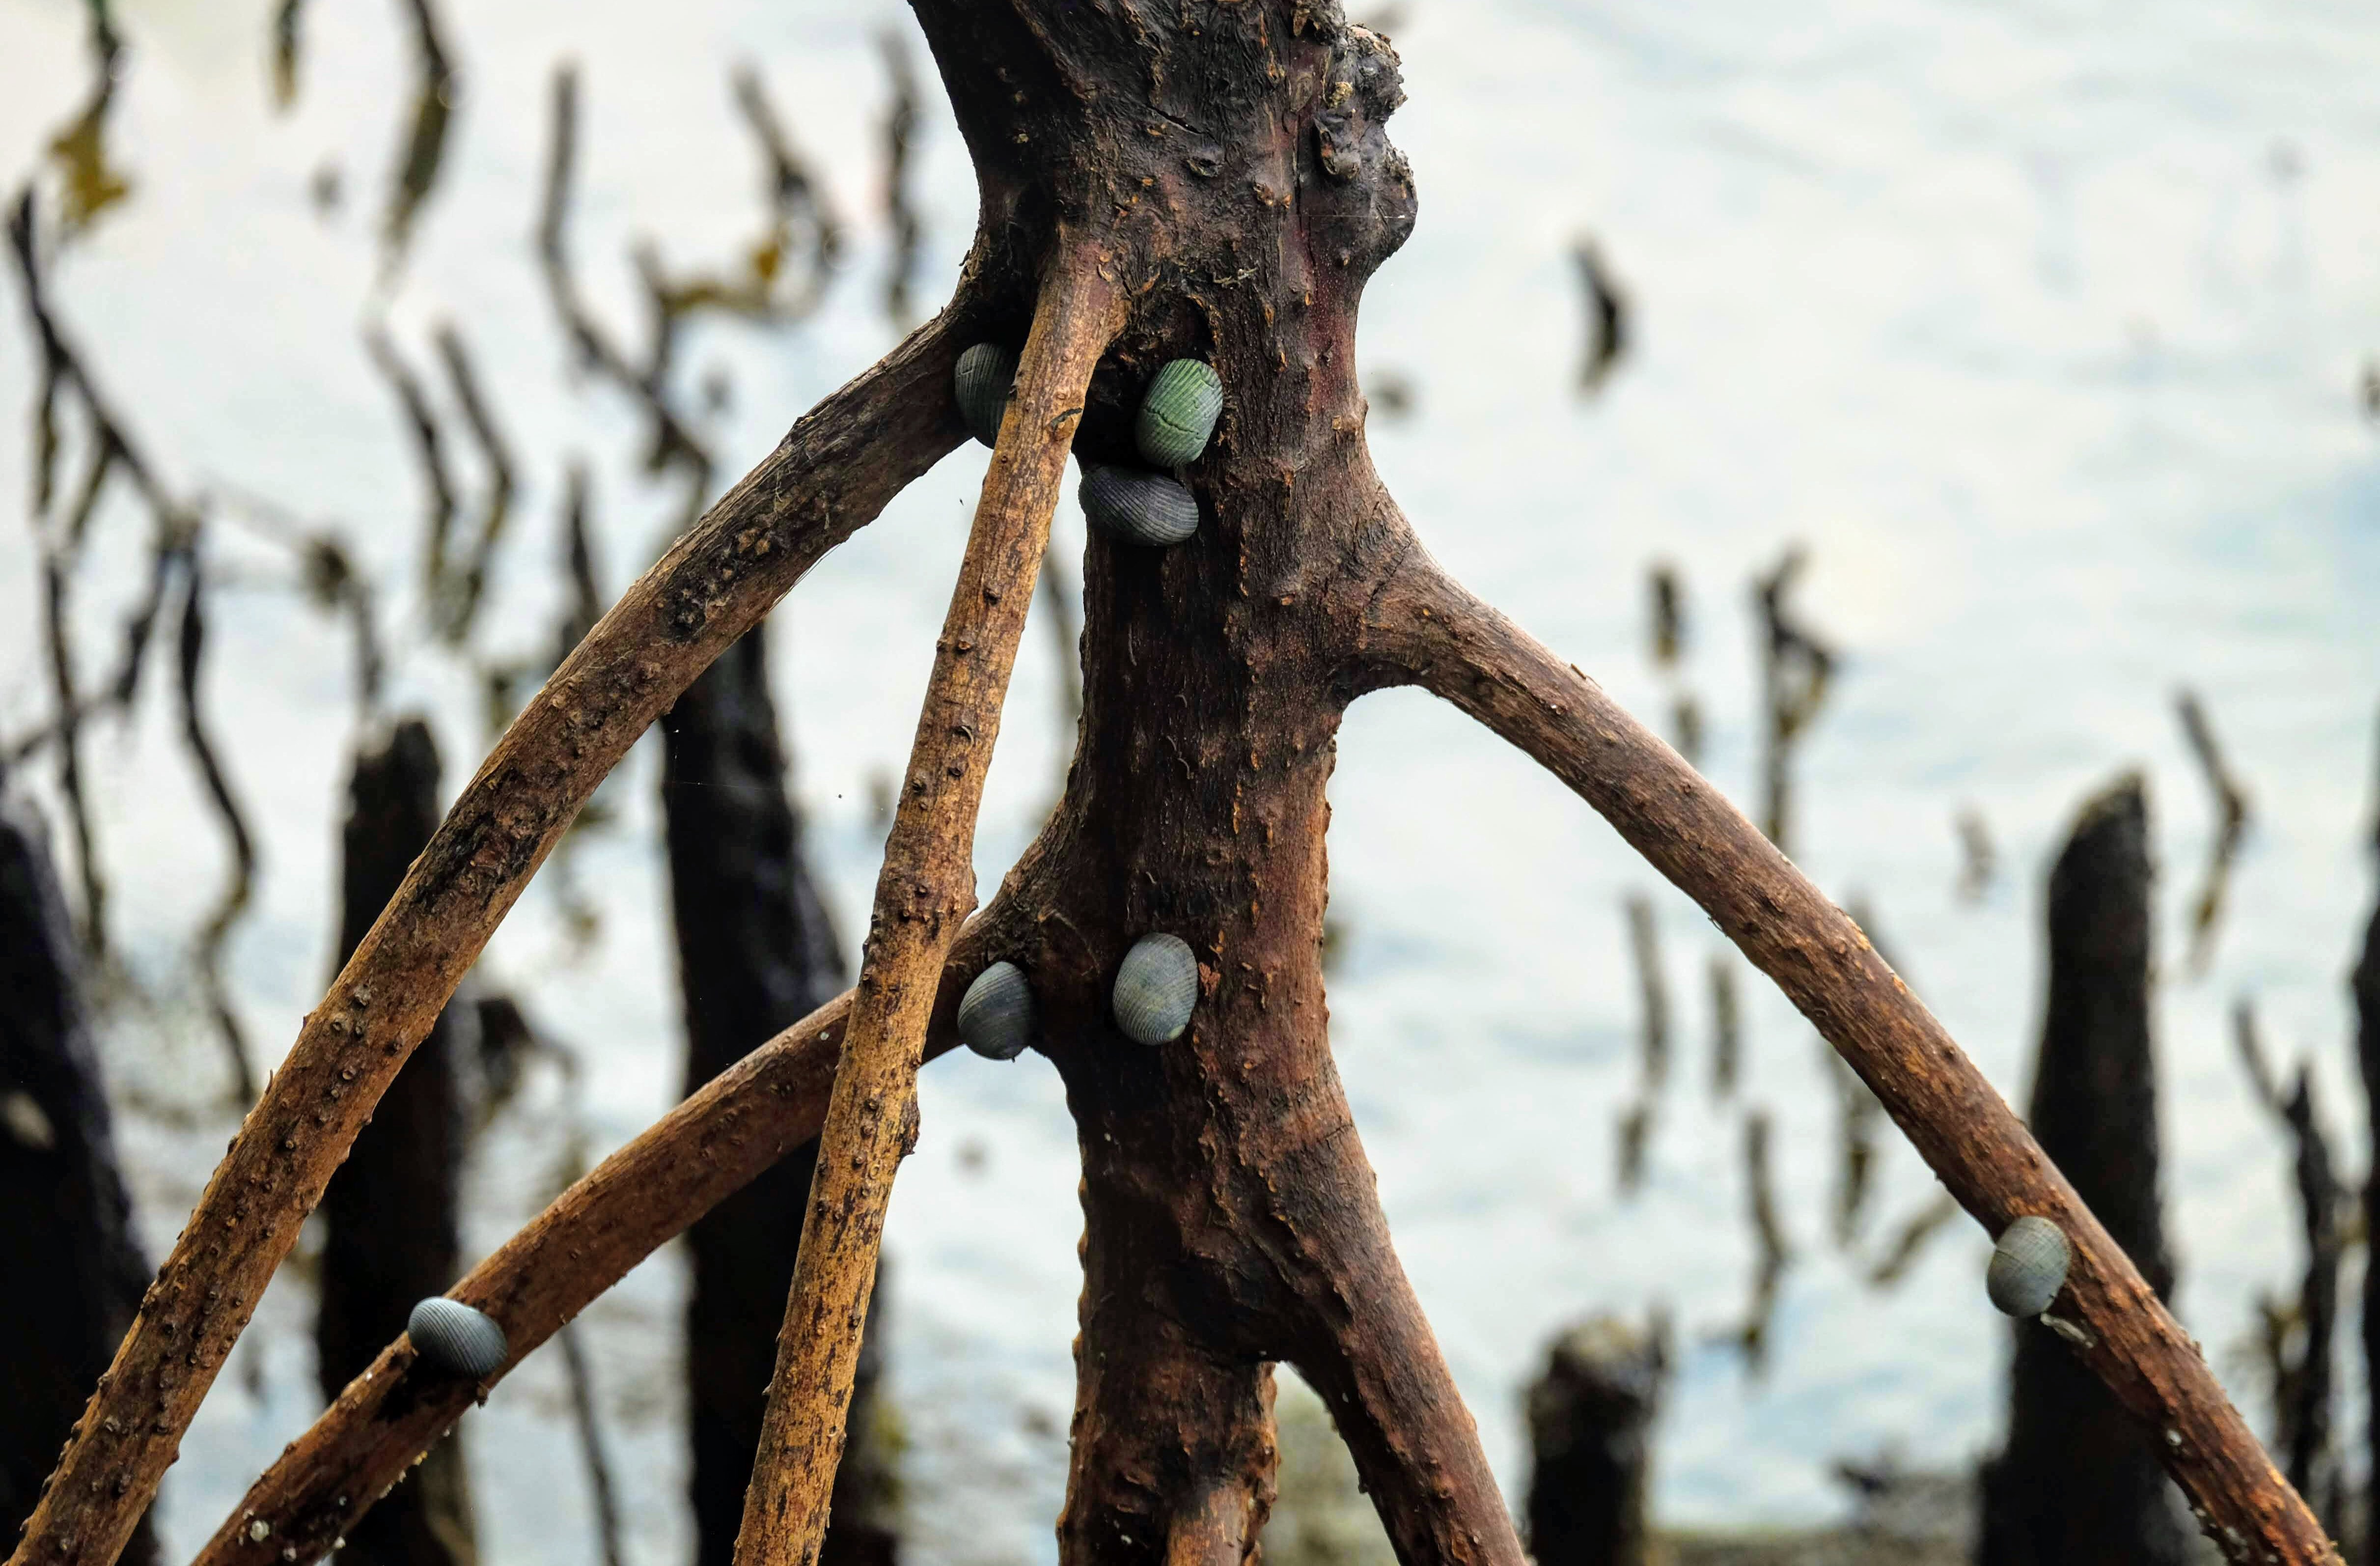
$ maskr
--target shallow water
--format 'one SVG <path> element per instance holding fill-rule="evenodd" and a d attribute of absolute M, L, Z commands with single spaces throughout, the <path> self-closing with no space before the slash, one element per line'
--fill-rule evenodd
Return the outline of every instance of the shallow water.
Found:
<path fill-rule="evenodd" d="M 2363 6 L 1741 4 L 1690 8 L 1565 0 L 1407 0 L 1391 30 L 1412 95 L 1391 127 L 1421 192 L 1421 222 L 1372 287 L 1361 351 L 1375 381 L 1408 379 L 1409 417 L 1375 417 L 1378 464 L 1440 559 L 1650 720 L 1689 687 L 1706 715 L 1705 768 L 1757 806 L 1757 675 L 1747 584 L 1798 540 L 1810 551 L 1796 606 L 1845 660 L 1797 760 L 1796 856 L 1839 899 L 1865 894 L 1876 929 L 1959 1038 L 2013 1095 L 2038 1025 L 2040 881 L 2076 805 L 2128 766 L 2145 771 L 2162 867 L 2159 1019 L 2180 1308 L 2228 1381 L 2264 1416 L 2243 1341 L 2299 1264 L 2281 1147 L 2230 1050 L 2234 999 L 2252 995 L 2270 1044 L 2311 1058 L 2333 1130 L 2363 1166 L 2341 977 L 2369 900 L 2374 716 L 2380 705 L 2380 438 L 2353 388 L 2380 346 L 2380 24 Z M 1977 1288 L 1985 1245 L 1963 1219 L 1891 1291 L 1864 1276 L 1937 1189 L 1888 1130 L 1864 1231 L 1848 1250 L 1833 1235 L 1835 1092 L 1814 1033 L 1741 965 L 1745 1074 L 1731 1100 L 1708 1093 L 1706 964 L 1723 946 L 1572 796 L 1465 720 L 1413 694 L 1375 697 L 1351 715 L 1334 791 L 1335 1041 L 1401 1250 L 1505 1481 L 1523 1476 L 1518 1393 L 1556 1328 L 1593 1309 L 1670 1311 L 1681 1348 L 1659 1455 L 1658 1506 L 1676 1522 L 1785 1521 L 1834 1511 L 1837 1456 L 1965 1461 L 1997 1424 L 2004 1332 Z M 541 649 L 560 591 L 550 564 L 565 460 L 596 463 L 596 516 L 615 591 L 655 548 L 675 500 L 637 469 L 640 426 L 613 389 L 569 375 L 530 245 L 555 60 L 579 65 L 581 285 L 615 331 L 638 332 L 628 243 L 657 235 L 672 261 L 726 257 L 749 239 L 759 175 L 724 68 L 748 57 L 851 225 L 826 308 L 792 330 L 701 327 L 685 346 L 735 396 L 707 431 L 727 474 L 762 454 L 790 418 L 881 352 L 883 73 L 873 36 L 899 6 L 521 4 L 444 21 L 463 81 L 441 183 L 419 217 L 388 313 L 427 380 L 437 322 L 469 340 L 524 471 L 490 644 Z M 383 587 L 397 625 L 389 705 L 436 716 L 452 790 L 486 746 L 467 669 L 437 649 L 412 593 L 420 488 L 386 391 L 360 350 L 385 194 L 407 119 L 402 6 L 308 15 L 301 95 L 272 112 L 265 8 L 135 4 L 109 145 L 131 188 L 58 263 L 57 306 L 167 482 L 331 519 Z M 1052 1073 L 960 1058 L 932 1069 L 888 1233 L 914 1536 L 921 1560 L 1046 1560 L 1062 1482 L 1077 1229 L 1071 1130 Z M 575 955 L 550 871 L 482 969 L 586 1063 L 578 1099 L 550 1080 L 480 1149 L 468 1234 L 475 1256 L 548 1191 L 575 1114 L 600 1155 L 665 1105 L 678 1076 L 650 747 L 604 795 L 616 823 L 571 856 L 600 939 Z M 269 581 L 286 564 L 232 525 L 206 696 L 267 858 L 257 905 L 231 948 L 251 1040 L 273 1054 L 329 965 L 336 800 L 353 725 L 345 633 Z M 818 569 L 778 617 L 778 678 L 815 852 L 855 935 L 874 879 L 870 779 L 903 757 L 983 457 L 953 457 Z M 128 1006 L 110 1033 L 152 1249 L 162 1249 L 217 1154 L 219 1086 L 178 954 L 221 874 L 220 849 L 160 702 L 92 746 L 116 933 L 158 1013 Z M 665 1255 L 588 1314 L 637 1561 L 683 1553 L 670 1331 L 683 1284 Z M 187 1553 L 315 1408 L 303 1282 L 275 1287 L 165 1492 L 173 1548 Z M 592 1550 L 556 1355 L 540 1355 L 466 1426 L 492 1560 L 586 1560 Z M 69 0 L 0 0 L 0 160 L 29 175 L 85 93 L 82 9 Z M 980 837 L 988 886 L 1028 837 L 1055 785 L 1062 745 L 1050 637 L 1027 637 Z M 1674 1008 L 1671 1076 L 1639 1192 L 1615 1189 L 1615 1120 L 1637 1089 L 1624 897 L 1653 893 Z M 2203 694 L 2255 813 L 2203 975 L 2184 964 L 2189 904 L 2216 825 L 2171 706 L 2187 683 Z M 1742 1319 L 1754 1242 L 1742 1218 L 1742 1115 L 1764 1109 L 1793 1260 L 1756 1376 L 1729 1339 Z M 46 714 L 26 529 L 0 527 L 0 736 Z M 1633 341 L 1599 397 L 1573 395 L 1581 330 L 1572 238 L 1592 228 L 1634 302 Z M 973 188 L 954 131 L 930 101 L 920 134 L 929 305 L 964 249 Z M 120 498 L 102 516 L 79 610 L 88 672 L 138 587 L 143 522 Z M 0 334 L 0 493 L 24 494 L 32 363 L 18 318 Z M 1644 571 L 1677 562 L 1689 590 L 1689 650 L 1673 677 L 1646 652 Z M 2000 872 L 1961 901 L 1954 812 L 1988 820 Z M 326 219 L 308 199 L 335 164 L 345 200 Z"/>

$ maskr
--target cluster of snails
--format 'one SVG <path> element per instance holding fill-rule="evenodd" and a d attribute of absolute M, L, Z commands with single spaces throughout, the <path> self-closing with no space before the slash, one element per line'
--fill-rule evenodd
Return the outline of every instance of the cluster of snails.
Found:
<path fill-rule="evenodd" d="M 1118 1027 L 1135 1042 L 1153 1048 L 1178 1038 L 1188 1027 L 1198 996 L 1198 971 L 1195 953 L 1185 941 L 1166 932 L 1144 935 L 1124 956 L 1111 989 L 1111 1013 Z M 957 1029 L 963 1042 L 977 1053 L 992 1060 L 1013 1060 L 1033 1041 L 1038 1015 L 1029 982 L 1015 964 L 1001 960 L 987 966 L 966 989 L 957 1012 Z"/>
<path fill-rule="evenodd" d="M 1196 532 L 1199 517 L 1196 497 L 1171 471 L 1196 459 L 1205 450 L 1221 412 L 1223 399 L 1220 379 L 1210 366 L 1192 358 L 1165 363 L 1150 382 L 1138 411 L 1135 431 L 1135 448 L 1149 468 L 1085 463 L 1079 498 L 1088 523 L 1122 540 L 1159 548 L 1184 542 Z M 954 372 L 954 395 L 965 424 L 979 442 L 994 445 L 1018 366 L 1018 357 L 1002 345 L 980 342 L 960 354 Z"/>
<path fill-rule="evenodd" d="M 480 1382 L 504 1366 L 510 1354 L 504 1329 L 488 1315 L 464 1303 L 444 1297 L 430 1297 L 418 1302 L 409 1314 L 407 1331 L 421 1362 L 434 1370 Z"/>

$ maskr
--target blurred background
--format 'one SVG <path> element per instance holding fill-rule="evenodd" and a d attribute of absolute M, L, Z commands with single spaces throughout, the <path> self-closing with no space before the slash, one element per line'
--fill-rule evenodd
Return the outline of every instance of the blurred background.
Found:
<path fill-rule="evenodd" d="M 2309 1065 L 2313 1104 L 2350 1187 L 2370 1161 L 2346 979 L 2372 901 L 2380 625 L 2380 18 L 2347 3 L 1646 5 L 1639 0 L 1387 0 L 1350 14 L 1393 37 L 1411 97 L 1390 128 L 1415 168 L 1421 224 L 1367 295 L 1360 346 L 1378 467 L 1441 560 L 1677 742 L 1862 921 L 1996 1083 L 2022 1105 L 2042 1023 L 2044 874 L 2084 799 L 2129 767 L 2145 773 L 2154 858 L 2163 1185 L 2181 1314 L 2241 1404 L 2268 1430 L 2304 1266 L 2289 1137 L 2240 1066 L 2234 1013 L 2247 1002 L 2277 1071 Z M 143 1255 L 158 1257 L 338 956 L 341 834 L 355 750 L 418 713 L 443 759 L 442 805 L 580 627 L 801 413 L 940 305 L 972 233 L 973 177 L 915 25 L 891 0 L 515 4 L 0 0 L 0 176 L 28 225 L 0 330 L 0 490 L 27 523 L 0 527 L 0 762 L 51 827 Z M 1529 1465 L 1523 1394 L 1560 1328 L 1598 1312 L 1670 1324 L 1670 1387 L 1655 1434 L 1654 1509 L 1678 1526 L 1815 1525 L 1852 1506 L 1835 1464 L 1955 1469 L 1998 1442 L 2009 1337 L 1977 1286 L 1988 1245 L 1796 1014 L 1570 793 L 1446 707 L 1391 692 L 1352 711 L 1332 790 L 1332 1035 L 1401 1251 L 1512 1498 Z M 905 1560 L 1052 1560 L 1072 1392 L 1075 1151 L 1055 1074 L 955 1054 L 924 1074 L 922 1139 L 892 1201 L 881 1388 Z M 479 993 L 515 1002 L 535 1042 L 479 1104 L 461 1170 L 465 1268 L 677 1099 L 686 1061 L 655 732 L 613 779 L 479 965 Z M 769 669 L 809 865 L 851 960 L 985 453 L 969 444 L 816 569 L 773 618 Z M 581 1376 L 544 1350 L 463 1423 L 482 1556 L 525 1566 L 601 1554 L 581 1431 L 600 1430 L 626 1561 L 686 1560 L 685 1258 L 672 1246 L 585 1315 Z M 158 1512 L 166 1553 L 186 1559 L 319 1407 L 309 1244 L 301 1242 L 185 1443 Z M 1083 527 L 1069 499 L 1013 693 L 978 846 L 988 888 L 1039 825 L 1072 747 L 1067 611 Z M 203 646 L 169 613 L 128 701 L 108 699 L 143 604 L 202 605 Z M 2336 1461 L 2361 1484 L 2364 1377 L 2340 1344 Z M 43 320 L 72 358 L 42 455 Z M 555 199 L 556 81 L 568 79 L 571 161 Z"/>

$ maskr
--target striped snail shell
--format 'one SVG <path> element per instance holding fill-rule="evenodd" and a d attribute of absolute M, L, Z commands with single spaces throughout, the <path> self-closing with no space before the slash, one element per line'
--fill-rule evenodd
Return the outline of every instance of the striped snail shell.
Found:
<path fill-rule="evenodd" d="M 407 1332 L 421 1360 L 434 1369 L 482 1381 L 504 1366 L 509 1354 L 504 1329 L 488 1315 L 463 1303 L 443 1297 L 429 1297 L 419 1302 L 408 1315 Z"/>
<path fill-rule="evenodd" d="M 2036 1317 L 2047 1309 L 2065 1283 L 2070 1260 L 2070 1244 L 2054 1221 L 2033 1214 L 2014 1219 L 1997 1242 L 1986 1274 L 1986 1291 L 1993 1305 L 2006 1315 L 2020 1317 Z"/>
<path fill-rule="evenodd" d="M 962 1040 L 972 1051 L 991 1060 L 1012 1061 L 1028 1046 L 1035 1029 L 1036 1014 L 1031 989 L 1022 971 L 1011 962 L 998 961 L 984 969 L 967 988 L 957 1010 L 957 1030 Z"/>
<path fill-rule="evenodd" d="M 1128 952 L 1120 967 L 1111 990 L 1112 1014 L 1119 1027 L 1135 1041 L 1152 1047 L 1178 1038 L 1187 1027 L 1198 996 L 1198 968 L 1192 948 L 1177 936 L 1160 932 L 1144 936 Z"/>
<path fill-rule="evenodd" d="M 1171 467 L 1194 461 L 1206 448 L 1222 408 L 1223 399 L 1220 379 L 1210 366 L 1194 359 L 1175 359 L 1163 366 L 1151 382 L 1140 407 L 1135 431 L 1136 445 L 1143 458 L 1158 467 Z"/>
<path fill-rule="evenodd" d="M 959 355 L 953 376 L 955 399 L 970 433 L 987 446 L 995 444 L 1006 403 L 1011 395 L 1019 361 L 1017 355 L 1000 344 L 987 342 L 975 345 Z"/>
<path fill-rule="evenodd" d="M 1184 485 L 1164 474 L 1116 467 L 1087 466 L 1079 490 L 1079 501 L 1089 523 L 1124 541 L 1153 547 L 1169 547 L 1193 537 L 1200 521 L 1196 499 Z"/>

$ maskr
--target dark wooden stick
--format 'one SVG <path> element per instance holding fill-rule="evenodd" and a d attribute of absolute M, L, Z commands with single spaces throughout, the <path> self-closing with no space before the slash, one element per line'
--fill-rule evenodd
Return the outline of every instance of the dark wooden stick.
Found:
<path fill-rule="evenodd" d="M 211 1180 L 38 1506 L 11 1566 L 109 1566 L 177 1451 L 177 1442 L 271 1277 L 371 1108 L 586 798 L 659 713 L 814 563 L 962 438 L 948 385 L 955 352 L 946 313 L 798 422 L 783 443 L 633 587 L 510 726 L 318 1008 Z"/>
<path fill-rule="evenodd" d="M 2143 779 L 2130 772 L 2086 802 L 2048 878 L 2046 904 L 2047 997 L 2027 1122 L 2042 1145 L 2161 1297 L 2169 1294 L 2176 1276 L 2165 1239 L 2159 1194 L 2155 1066 L 2151 1030 L 2152 882 L 2148 812 Z M 2157 1463 L 2158 1435 L 2136 1426 L 2087 1369 L 2036 1321 L 2015 1323 L 2006 1445 L 1983 1467 L 1978 1566 L 2033 1566 L 2035 1562 L 2121 1560 L 2143 1566 L 2180 1566 L 2195 1553 L 2177 1501 Z"/>
<path fill-rule="evenodd" d="M 1639 852 L 1698 903 L 1852 1063 L 1959 1202 L 1992 1233 L 2026 1212 L 2056 1220 L 2073 1245 L 2073 1265 L 2056 1314 L 2074 1327 L 2074 1348 L 2123 1404 L 2155 1431 L 2164 1464 L 2195 1504 L 2201 1524 L 2235 1561 L 2337 1562 L 2338 1554 L 2306 1505 L 2277 1470 L 2218 1384 L 2204 1357 L 2000 1097 L 1843 913 L 1825 898 L 1729 801 L 1588 679 L 1451 580 L 1417 546 L 1408 552 L 1403 579 L 1374 603 L 1370 648 L 1380 678 L 1415 682 L 1453 702 L 1553 771 L 1605 816 Z"/>
<path fill-rule="evenodd" d="M 34 1484 L 80 1410 L 88 1382 L 101 1372 L 135 1308 L 148 1269 L 134 1239 L 130 1206 L 116 1159 L 111 1116 L 82 998 L 77 945 L 48 848 L 48 832 L 30 804 L 0 777 L 0 1273 L 13 1281 L 0 1292 L 0 1529 L 14 1528 L 31 1509 Z M 143 1565 L 156 1559 L 155 1536 L 144 1524 L 126 1553 Z"/>
<path fill-rule="evenodd" d="M 1062 239 L 1053 252 L 945 621 L 880 877 L 844 1056 L 830 1104 L 735 1559 L 740 1566 L 788 1566 L 813 1561 L 824 1533 L 892 1184 L 916 1136 L 916 1074 L 934 998 L 933 981 L 973 901 L 975 825 L 1005 697 L 1072 442 L 1098 360 L 1123 322 L 1126 299 L 1096 244 Z"/>

